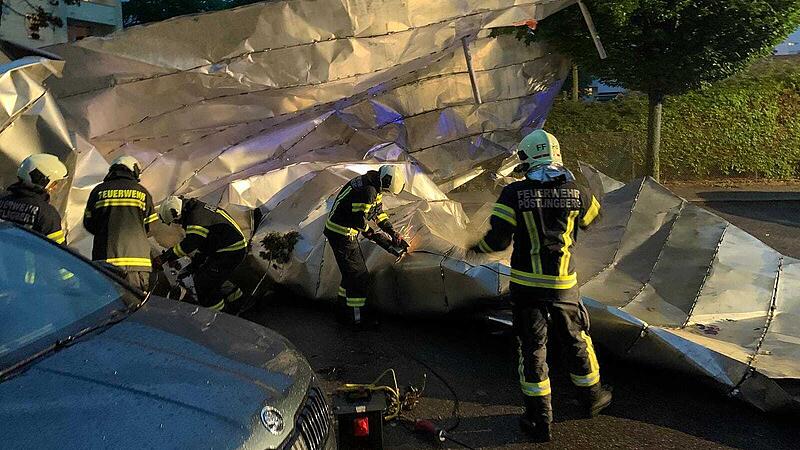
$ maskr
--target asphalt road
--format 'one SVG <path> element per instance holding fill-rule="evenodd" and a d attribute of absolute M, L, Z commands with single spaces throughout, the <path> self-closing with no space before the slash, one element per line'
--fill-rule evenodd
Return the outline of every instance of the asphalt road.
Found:
<path fill-rule="evenodd" d="M 600 353 L 603 380 L 615 388 L 614 404 L 602 415 L 592 420 L 581 418 L 577 406 L 571 399 L 572 387 L 561 364 L 555 360 L 551 369 L 555 412 L 554 441 L 546 445 L 531 445 L 517 427 L 516 418 L 522 411 L 516 371 L 516 352 L 511 336 L 480 323 L 464 322 L 429 322 L 396 318 L 385 319 L 379 331 L 353 332 L 336 324 L 331 310 L 325 306 L 278 294 L 267 300 L 249 318 L 277 330 L 294 342 L 308 358 L 329 392 L 344 382 L 370 382 L 388 367 L 396 370 L 400 384 L 423 385 L 423 374 L 428 374 L 424 398 L 408 415 L 432 420 L 443 427 L 456 427 L 450 435 L 473 448 L 521 449 L 526 448 L 732 448 L 765 449 L 799 448 L 797 418 L 768 416 L 747 405 L 727 398 L 707 385 L 679 374 L 619 361 Z M 800 242 L 795 237 L 800 222 L 800 199 L 775 201 L 773 197 L 756 198 L 746 193 L 732 196 L 712 196 L 704 205 L 788 255 L 800 257 Z M 397 423 L 386 429 L 385 446 L 392 449 L 464 448 L 452 441 L 439 445 L 424 439 Z M 682 195 L 697 200 L 708 200 L 700 188 Z M 456 399 L 458 404 L 458 420 L 452 415 Z"/>

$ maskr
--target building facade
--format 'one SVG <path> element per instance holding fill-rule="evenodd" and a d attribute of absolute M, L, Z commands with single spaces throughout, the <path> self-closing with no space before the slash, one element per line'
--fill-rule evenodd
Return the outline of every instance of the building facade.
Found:
<path fill-rule="evenodd" d="M 104 36 L 123 27 L 121 0 L 81 0 L 78 5 L 66 5 L 63 0 L 56 5 L 50 0 L 0 0 L 1 9 L 0 22 L 0 39 L 22 44 L 31 47 L 44 47 L 53 44 L 76 41 L 88 36 Z M 62 26 L 47 25 L 35 31 L 31 31 L 31 23 L 32 15 L 37 7 L 41 7 L 45 11 L 61 19 Z"/>

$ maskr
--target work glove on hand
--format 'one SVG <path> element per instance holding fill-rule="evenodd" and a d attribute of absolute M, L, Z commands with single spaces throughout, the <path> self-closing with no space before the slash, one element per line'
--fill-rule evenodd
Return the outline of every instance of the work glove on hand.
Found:
<path fill-rule="evenodd" d="M 391 236 L 392 236 L 392 241 L 393 245 L 398 247 L 402 245 L 405 241 L 403 236 L 398 232 L 393 232 Z"/>
<path fill-rule="evenodd" d="M 155 256 L 152 260 L 153 266 L 157 269 L 161 268 L 163 266 L 164 262 L 162 256 L 164 255 L 157 255 L 159 256 Z"/>
<path fill-rule="evenodd" d="M 371 228 L 367 228 L 367 229 L 362 232 L 362 233 L 367 239 L 371 239 L 373 237 L 375 233 L 373 229 Z"/>

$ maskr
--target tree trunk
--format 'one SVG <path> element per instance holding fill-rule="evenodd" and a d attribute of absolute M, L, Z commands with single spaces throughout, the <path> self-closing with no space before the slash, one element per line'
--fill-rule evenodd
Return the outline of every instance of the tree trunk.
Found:
<path fill-rule="evenodd" d="M 572 65 L 572 100 L 575 102 L 579 101 L 579 73 L 577 65 Z"/>
<path fill-rule="evenodd" d="M 648 95 L 649 104 L 648 125 L 648 139 L 645 158 L 645 163 L 646 175 L 653 177 L 656 181 L 660 181 L 660 167 L 659 156 L 661 136 L 662 112 L 665 95 L 659 92 L 650 92 Z"/>

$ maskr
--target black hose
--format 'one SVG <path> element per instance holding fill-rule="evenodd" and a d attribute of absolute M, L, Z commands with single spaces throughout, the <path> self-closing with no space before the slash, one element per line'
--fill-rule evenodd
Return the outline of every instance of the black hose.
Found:
<path fill-rule="evenodd" d="M 456 421 L 452 425 L 444 428 L 445 433 L 449 433 L 456 429 L 460 424 L 460 417 L 459 413 L 460 405 L 460 400 L 455 390 L 442 375 L 441 375 L 426 362 L 408 353 L 400 351 L 402 354 L 424 367 L 440 380 L 450 392 L 453 398 L 453 409 L 450 417 Z"/>

